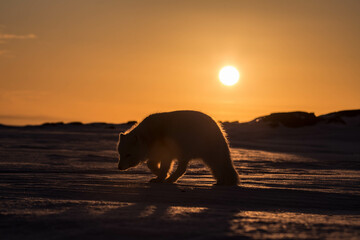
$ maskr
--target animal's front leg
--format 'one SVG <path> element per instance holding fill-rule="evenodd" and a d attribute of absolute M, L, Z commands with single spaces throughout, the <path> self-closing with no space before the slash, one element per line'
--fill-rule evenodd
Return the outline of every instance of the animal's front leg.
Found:
<path fill-rule="evenodd" d="M 150 159 L 147 161 L 147 165 L 151 172 L 157 176 L 159 176 L 160 172 L 160 162 L 152 159 Z"/>
<path fill-rule="evenodd" d="M 160 164 L 159 174 L 157 176 L 159 177 L 150 180 L 150 182 L 164 182 L 164 181 L 166 178 L 168 174 L 169 168 L 170 170 L 171 160 L 164 160 L 166 161 L 161 161 Z"/>
<path fill-rule="evenodd" d="M 166 179 L 165 182 L 169 183 L 173 183 L 177 181 L 185 172 L 187 168 L 188 162 L 188 160 L 180 160 L 178 164 L 178 166 L 176 170 L 171 174 L 171 176 Z"/>

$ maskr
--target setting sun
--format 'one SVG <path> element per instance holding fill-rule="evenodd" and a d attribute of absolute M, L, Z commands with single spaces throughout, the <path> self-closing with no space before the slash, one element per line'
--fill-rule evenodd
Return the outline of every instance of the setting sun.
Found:
<path fill-rule="evenodd" d="M 226 66 L 221 69 L 219 73 L 219 78 L 222 83 L 227 86 L 231 86 L 237 83 L 239 79 L 240 75 L 238 71 L 235 67 L 231 66 Z"/>

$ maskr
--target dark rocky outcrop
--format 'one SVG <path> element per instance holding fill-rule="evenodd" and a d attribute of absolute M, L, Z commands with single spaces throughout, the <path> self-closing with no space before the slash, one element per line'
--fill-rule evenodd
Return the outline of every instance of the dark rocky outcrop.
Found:
<path fill-rule="evenodd" d="M 315 115 L 314 113 L 310 113 L 298 111 L 294 112 L 276 113 L 274 113 L 270 114 L 270 115 L 257 118 L 253 121 L 258 122 L 262 122 L 267 124 L 272 127 L 276 127 L 280 125 L 280 124 L 287 127 L 295 128 L 312 125 L 316 124 L 319 120 Z"/>

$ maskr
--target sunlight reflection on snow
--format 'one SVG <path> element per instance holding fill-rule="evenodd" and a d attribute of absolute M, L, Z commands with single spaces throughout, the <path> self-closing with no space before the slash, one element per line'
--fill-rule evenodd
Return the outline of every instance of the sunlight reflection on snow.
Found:
<path fill-rule="evenodd" d="M 84 211 L 92 215 L 98 215 L 103 214 L 114 209 L 131 206 L 135 203 L 121 202 L 100 201 L 86 200 L 77 200 L 55 199 L 31 198 L 25 198 L 27 199 L 15 200 L 10 200 L 5 203 L 3 201 L 0 205 L 0 214 L 5 215 L 27 215 L 42 216 L 58 214 L 71 210 L 74 211 Z"/>
<path fill-rule="evenodd" d="M 230 225 L 231 235 L 235 235 L 248 236 L 254 239 L 289 239 L 298 238 L 296 239 L 321 238 L 319 234 L 324 232 L 323 226 L 327 226 L 326 231 L 333 232 L 340 232 L 344 231 L 349 223 L 349 215 L 334 215 L 301 213 L 287 212 L 276 212 L 254 211 L 243 211 L 235 215 L 233 220 L 230 221 Z M 352 223 L 356 228 L 360 228 L 360 217 L 356 216 L 353 216 Z M 345 231 L 341 234 L 344 238 L 347 234 Z M 309 231 L 304 231 L 305 228 Z"/>
<path fill-rule="evenodd" d="M 139 217 L 143 218 L 151 216 L 156 210 L 158 208 L 154 205 L 149 205 L 151 206 L 148 206 L 141 212 Z"/>
<path fill-rule="evenodd" d="M 201 213 L 202 212 L 208 209 L 209 208 L 203 207 L 188 207 L 176 206 L 172 206 L 167 209 L 167 216 L 168 216 L 172 219 L 176 220 L 180 219 L 184 217 L 190 216 L 193 214 Z"/>

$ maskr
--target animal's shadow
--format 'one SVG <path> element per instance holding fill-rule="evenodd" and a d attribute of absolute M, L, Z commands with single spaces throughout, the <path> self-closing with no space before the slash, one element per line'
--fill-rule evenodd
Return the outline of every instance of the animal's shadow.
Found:
<path fill-rule="evenodd" d="M 177 234 L 182 238 L 194 237 L 194 232 L 200 236 L 204 233 L 213 233 L 212 238 L 231 237 L 240 236 L 245 240 L 248 235 L 241 235 L 249 219 L 242 213 L 263 212 L 273 213 L 278 212 L 284 212 L 318 214 L 329 214 L 334 215 L 359 209 L 360 198 L 350 195 L 283 189 L 263 189 L 216 186 L 211 187 L 191 186 L 179 184 L 144 184 L 138 190 L 126 195 L 119 195 L 117 200 L 133 203 L 127 207 L 119 208 L 104 214 L 131 216 L 123 219 L 126 223 L 121 228 L 131 229 L 132 233 L 139 231 L 150 231 L 153 237 L 163 234 Z"/>

